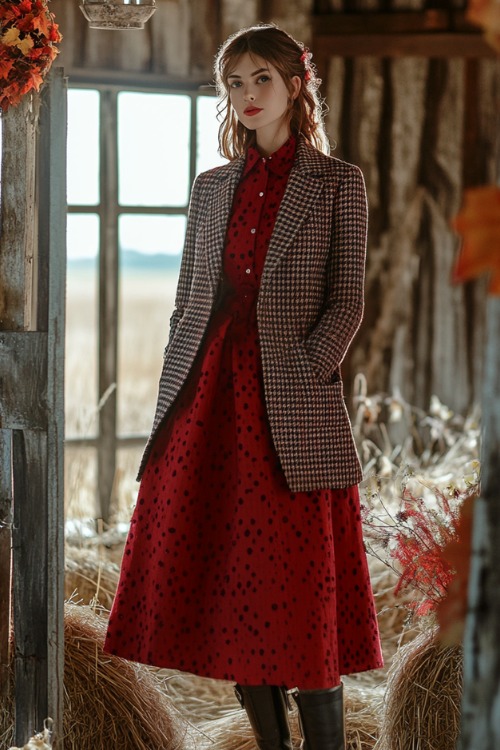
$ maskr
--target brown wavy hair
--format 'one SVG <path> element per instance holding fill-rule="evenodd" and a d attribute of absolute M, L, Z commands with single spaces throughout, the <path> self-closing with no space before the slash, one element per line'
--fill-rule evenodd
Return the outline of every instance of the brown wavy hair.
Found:
<path fill-rule="evenodd" d="M 321 82 L 311 61 L 312 55 L 308 49 L 286 32 L 273 24 L 260 24 L 239 31 L 228 38 L 221 47 L 215 59 L 214 71 L 217 93 L 220 98 L 218 106 L 218 117 L 221 122 L 219 129 L 219 152 L 231 161 L 245 153 L 249 146 L 255 144 L 256 136 L 255 131 L 246 128 L 238 119 L 230 101 L 228 77 L 244 54 L 262 58 L 274 66 L 281 76 L 290 93 L 290 102 L 287 117 L 290 130 L 294 135 L 303 134 L 310 143 L 324 153 L 329 153 L 329 145 L 323 122 L 323 103 L 319 96 L 318 89 Z M 297 97 L 292 101 L 293 86 L 292 79 L 295 75 L 301 79 L 301 86 Z"/>

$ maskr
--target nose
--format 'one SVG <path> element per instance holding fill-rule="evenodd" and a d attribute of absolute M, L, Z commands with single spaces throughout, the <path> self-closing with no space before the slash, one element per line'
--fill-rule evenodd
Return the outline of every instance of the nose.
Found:
<path fill-rule="evenodd" d="M 255 100 L 255 96 L 252 92 L 247 89 L 244 93 L 244 101 L 248 101 L 252 102 Z"/>

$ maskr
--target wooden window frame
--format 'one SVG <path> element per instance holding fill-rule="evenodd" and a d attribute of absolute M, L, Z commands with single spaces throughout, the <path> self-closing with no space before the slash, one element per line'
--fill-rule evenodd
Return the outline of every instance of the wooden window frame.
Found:
<path fill-rule="evenodd" d="M 99 408 L 97 435 L 65 439 L 68 446 L 97 449 L 97 517 L 109 522 L 113 502 L 118 448 L 144 446 L 148 436 L 143 434 L 117 434 L 118 353 L 118 315 L 120 280 L 119 263 L 119 217 L 126 214 L 175 215 L 188 215 L 188 202 L 182 206 L 148 206 L 120 205 L 118 191 L 118 95 L 122 92 L 152 93 L 188 96 L 191 100 L 190 111 L 189 194 L 196 174 L 197 132 L 197 101 L 200 96 L 209 96 L 213 88 L 197 82 L 187 85 L 170 84 L 157 76 L 137 76 L 132 78 L 123 74 L 105 74 L 73 71 L 70 77 L 69 88 L 98 90 L 100 97 L 99 133 L 100 156 L 99 179 L 99 203 L 92 205 L 68 205 L 68 213 L 74 215 L 94 214 L 99 216 L 98 283 L 98 398 L 103 401 Z"/>

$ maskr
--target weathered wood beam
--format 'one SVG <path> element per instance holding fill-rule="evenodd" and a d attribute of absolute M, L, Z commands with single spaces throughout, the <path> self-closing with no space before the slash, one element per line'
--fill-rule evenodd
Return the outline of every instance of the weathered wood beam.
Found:
<path fill-rule="evenodd" d="M 10 644 L 11 588 L 11 537 L 12 515 L 12 483 L 11 460 L 11 430 L 0 429 L 0 700 L 5 705 L 10 692 Z"/>
<path fill-rule="evenodd" d="M 19 332 L 31 328 L 31 312 L 32 267 L 35 230 L 34 220 L 35 190 L 36 116 L 31 97 L 26 97 L 17 108 L 10 109 L 2 118 L 2 172 L 1 176 L 2 196 L 0 212 L 0 331 Z M 1 596 L 0 637 L 0 676 L 2 681 L 1 696 L 6 699 L 11 687 L 10 683 L 11 585 L 12 576 L 11 561 L 12 533 L 12 432 L 5 418 L 7 410 L 6 390 L 9 382 L 2 370 L 9 367 L 2 354 L 6 351 L 0 346 L 0 385 L 1 389 L 0 424 L 0 483 L 0 592 Z M 22 391 L 26 385 L 26 370 L 23 379 L 17 386 Z"/>
<path fill-rule="evenodd" d="M 47 615 L 47 506 L 46 502 L 47 482 L 47 435 L 44 431 L 16 430 L 13 434 L 13 491 L 14 519 L 12 535 L 13 543 L 13 598 L 15 697 L 15 742 L 21 746 L 36 732 L 41 730 L 49 713 L 48 679 L 49 667 L 47 652 L 48 626 Z"/>
<path fill-rule="evenodd" d="M 101 120 L 100 149 L 101 159 L 105 165 L 101 170 L 100 186 L 101 200 L 99 271 L 99 354 L 98 392 L 100 401 L 107 394 L 99 408 L 98 489 L 99 507 L 96 513 L 107 523 L 109 519 L 115 478 L 116 464 L 117 392 L 116 387 L 118 375 L 118 319 L 119 297 L 119 251 L 118 220 L 115 208 L 118 204 L 118 155 L 116 146 L 117 140 L 117 92 L 107 92 L 101 93 Z"/>
<path fill-rule="evenodd" d="M 26 97 L 18 107 L 10 109 L 2 118 L 3 134 L 2 138 L 3 150 L 1 182 L 2 187 L 0 251 L 0 330 L 21 331 L 31 328 L 31 299 L 33 251 L 35 239 L 35 228 L 33 220 L 35 196 L 35 169 L 36 115 L 31 97 Z"/>
<path fill-rule="evenodd" d="M 436 9 L 422 11 L 390 12 L 369 12 L 365 11 L 342 13 L 335 12 L 324 14 L 312 15 L 313 33 L 318 34 L 333 35 L 407 33 L 416 33 L 444 31 L 449 31 L 452 27 L 452 17 L 447 11 Z"/>
<path fill-rule="evenodd" d="M 0 332 L 0 381 L 2 388 L 0 406 L 0 427 L 8 429 L 47 429 L 47 394 L 46 389 L 47 367 L 47 335 L 39 332 Z"/>
<path fill-rule="evenodd" d="M 39 141 L 38 208 L 38 300 L 37 319 L 40 330 L 46 331 L 47 341 L 46 397 L 47 403 L 47 426 L 46 517 L 47 555 L 46 560 L 47 658 L 48 662 L 47 689 L 48 714 L 53 720 L 52 750 L 63 750 L 63 686 L 64 664 L 64 372 L 66 261 L 66 139 L 67 117 L 67 80 L 61 67 L 51 72 L 50 85 L 44 90 L 40 118 Z"/>
<path fill-rule="evenodd" d="M 73 67 L 69 72 L 70 84 L 90 88 L 101 85 L 123 87 L 129 90 L 165 92 L 166 89 L 179 92 L 192 91 L 196 92 L 201 88 L 207 88 L 208 92 L 213 92 L 212 80 L 211 76 L 178 76 L 153 73 L 101 68 L 83 68 Z"/>
<path fill-rule="evenodd" d="M 57 71 L 44 89 L 36 145 L 37 163 L 30 129 L 24 129 L 24 139 L 11 134 L 17 149 L 13 152 L 11 140 L 5 140 L 4 159 L 9 180 L 15 183 L 3 184 L 2 209 L 9 231 L 0 238 L 4 273 L 2 277 L 4 308 L 0 338 L 0 379 L 2 390 L 0 418 L 1 431 L 0 452 L 2 516 L 8 516 L 8 498 L 12 495 L 12 614 L 14 641 L 15 702 L 15 743 L 22 746 L 36 732 L 42 729 L 46 718 L 51 717 L 54 722 L 53 747 L 62 750 L 63 662 L 63 551 L 64 539 L 63 450 L 63 397 L 65 253 L 66 177 L 66 91 L 62 71 Z M 2 592 L 10 588 L 10 547 L 8 567 L 0 567 Z M 17 179 L 11 161 L 28 174 L 36 167 L 36 180 Z M 6 533 L 1 531 L 0 558 L 7 560 Z M 36 120 L 20 118 L 20 128 L 28 123 L 35 132 Z M 27 194 L 27 186 L 37 184 L 37 203 L 32 186 Z M 2 640 L 2 659 L 5 667 L 6 647 Z"/>
<path fill-rule="evenodd" d="M 475 58 L 494 57 L 494 51 L 485 41 L 480 31 L 466 22 L 463 11 L 452 12 L 436 9 L 436 10 L 383 13 L 362 12 L 356 13 L 335 13 L 313 16 L 313 47 L 316 55 L 322 57 L 326 54 L 348 57 L 370 56 L 377 57 L 401 57 L 405 56 L 446 58 L 455 57 Z"/>
<path fill-rule="evenodd" d="M 313 46 L 316 54 L 323 58 L 328 52 L 330 56 L 351 57 L 359 57 L 363 56 L 388 58 L 409 57 L 444 58 L 494 58 L 492 49 L 479 34 L 447 33 L 443 32 L 430 34 L 391 34 L 345 34 L 327 35 L 319 33 L 314 36 Z"/>

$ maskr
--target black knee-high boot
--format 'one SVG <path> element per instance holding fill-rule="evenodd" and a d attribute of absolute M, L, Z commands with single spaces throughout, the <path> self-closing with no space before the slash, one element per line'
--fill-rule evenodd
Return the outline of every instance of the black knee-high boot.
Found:
<path fill-rule="evenodd" d="M 333 688 L 308 691 L 294 690 L 292 695 L 298 705 L 300 726 L 303 739 L 301 746 L 302 750 L 345 750 L 344 708 L 343 703 L 343 685 Z"/>
<path fill-rule="evenodd" d="M 287 715 L 287 705 L 284 690 L 277 686 L 247 686 L 235 685 L 235 693 L 240 703 L 245 709 L 257 743 L 259 750 L 292 750 L 292 744 Z"/>

